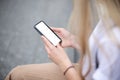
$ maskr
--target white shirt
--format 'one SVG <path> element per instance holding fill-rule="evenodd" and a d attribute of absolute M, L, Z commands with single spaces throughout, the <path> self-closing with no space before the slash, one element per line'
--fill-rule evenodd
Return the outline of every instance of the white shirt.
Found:
<path fill-rule="evenodd" d="M 96 27 L 91 35 L 90 40 L 89 38 L 89 43 L 91 55 L 91 58 L 92 68 L 89 75 L 86 78 L 86 80 L 120 80 L 120 45 L 116 44 L 113 42 L 111 38 L 109 38 L 105 30 L 104 24 L 103 24 L 102 20 L 100 20 Z M 115 36 L 115 40 L 120 44 L 120 29 L 116 27 L 115 26 L 112 22 L 109 23 L 113 26 L 112 30 Z M 83 73 L 84 75 L 88 68 L 88 62 L 86 59 L 85 64 L 83 68 Z"/>

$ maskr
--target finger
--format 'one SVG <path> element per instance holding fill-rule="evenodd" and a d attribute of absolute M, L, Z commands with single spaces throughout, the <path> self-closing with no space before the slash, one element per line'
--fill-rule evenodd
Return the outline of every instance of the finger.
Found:
<path fill-rule="evenodd" d="M 45 44 L 48 48 L 53 49 L 54 46 L 43 36 L 41 36 L 42 39 Z"/>
<path fill-rule="evenodd" d="M 50 53 L 50 50 L 46 45 L 45 48 L 48 54 Z"/>
<path fill-rule="evenodd" d="M 49 54 L 50 56 L 50 51 L 48 47 L 46 45 L 45 48 L 48 54 L 48 58 L 50 58 L 50 57 Z"/>
<path fill-rule="evenodd" d="M 50 58 L 49 54 L 48 57 L 49 58 Z"/>
<path fill-rule="evenodd" d="M 64 29 L 62 28 L 52 28 L 53 31 L 61 38 L 62 38 L 64 33 Z"/>
<path fill-rule="evenodd" d="M 41 36 L 42 39 L 46 46 L 47 45 L 48 46 L 50 44 L 48 40 L 43 36 Z"/>
<path fill-rule="evenodd" d="M 58 28 L 52 27 L 51 29 L 56 32 L 59 33 L 61 32 L 62 28 Z"/>

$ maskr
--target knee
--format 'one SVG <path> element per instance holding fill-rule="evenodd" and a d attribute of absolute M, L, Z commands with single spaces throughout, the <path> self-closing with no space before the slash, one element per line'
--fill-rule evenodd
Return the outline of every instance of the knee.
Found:
<path fill-rule="evenodd" d="M 5 80 L 24 80 L 24 71 L 23 73 L 24 70 L 22 66 L 18 66 L 14 68 L 10 71 L 10 72 Z"/>

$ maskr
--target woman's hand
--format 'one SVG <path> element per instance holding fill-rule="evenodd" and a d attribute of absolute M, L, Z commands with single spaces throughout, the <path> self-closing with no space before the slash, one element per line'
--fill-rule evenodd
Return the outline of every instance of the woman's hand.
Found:
<path fill-rule="evenodd" d="M 68 57 L 64 50 L 61 46 L 61 45 L 58 44 L 56 47 L 49 42 L 43 35 L 42 38 L 42 39 L 45 45 L 45 48 L 47 52 L 50 59 L 61 68 L 62 72 L 63 71 L 69 66 L 72 65 L 71 62 Z"/>
<path fill-rule="evenodd" d="M 63 28 L 52 28 L 52 29 L 62 40 L 61 46 L 65 48 L 66 47 L 71 47 L 75 48 L 78 47 L 78 44 L 76 40 L 74 35 L 73 35 L 68 31 Z"/>

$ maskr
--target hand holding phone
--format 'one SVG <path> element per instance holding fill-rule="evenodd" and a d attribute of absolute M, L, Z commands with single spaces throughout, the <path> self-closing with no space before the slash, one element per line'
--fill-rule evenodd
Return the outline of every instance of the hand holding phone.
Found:
<path fill-rule="evenodd" d="M 41 21 L 37 23 L 34 27 L 40 34 L 44 36 L 55 46 L 57 46 L 57 44 L 58 44 L 62 41 L 58 35 L 43 21 Z"/>

